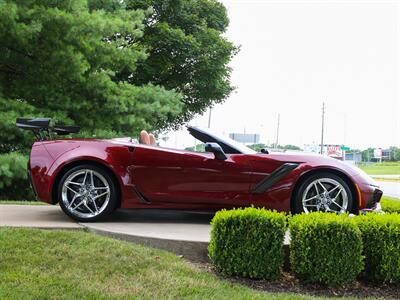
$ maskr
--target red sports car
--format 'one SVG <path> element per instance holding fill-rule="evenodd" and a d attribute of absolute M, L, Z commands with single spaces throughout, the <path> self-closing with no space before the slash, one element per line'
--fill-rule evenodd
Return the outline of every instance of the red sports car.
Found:
<path fill-rule="evenodd" d="M 205 144 L 205 152 L 195 152 L 172 149 L 138 143 L 129 138 L 117 139 L 51 139 L 52 136 L 78 132 L 79 128 L 71 126 L 49 126 L 50 119 L 17 119 L 17 126 L 24 129 L 34 130 L 38 140 L 33 144 L 28 165 L 28 171 L 37 199 L 52 204 L 59 203 L 66 214 L 79 221 L 95 221 L 108 215 L 118 208 L 155 208 L 215 211 L 224 208 L 242 207 L 250 205 L 294 213 L 317 211 L 348 212 L 357 213 L 370 210 L 380 210 L 379 202 L 382 194 L 375 182 L 362 171 L 334 159 L 319 155 L 279 153 L 257 152 L 234 141 L 211 133 L 207 130 L 189 126 L 188 131 L 192 136 Z"/>

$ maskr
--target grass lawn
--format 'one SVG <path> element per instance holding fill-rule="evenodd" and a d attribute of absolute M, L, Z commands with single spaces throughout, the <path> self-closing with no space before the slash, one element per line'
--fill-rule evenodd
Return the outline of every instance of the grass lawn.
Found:
<path fill-rule="evenodd" d="M 327 299 L 286 293 L 273 293 L 258 291 L 221 279 L 210 273 L 202 270 L 178 257 L 167 252 L 104 237 L 82 231 L 51 231 L 32 229 L 19 229 L 1 228 L 0 233 L 0 299 L 137 299 L 279 299 Z"/>
<path fill-rule="evenodd" d="M 374 177 L 374 180 L 380 182 L 378 181 L 389 182 L 400 182 L 400 178 L 384 178 Z"/>
<path fill-rule="evenodd" d="M 357 166 L 361 169 L 364 170 L 367 174 L 374 175 L 396 175 L 400 174 L 400 162 L 382 162 L 382 163 L 362 164 Z"/>

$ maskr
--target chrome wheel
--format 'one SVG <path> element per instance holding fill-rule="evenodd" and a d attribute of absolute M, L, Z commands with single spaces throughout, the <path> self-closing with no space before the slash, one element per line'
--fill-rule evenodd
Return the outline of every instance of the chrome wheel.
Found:
<path fill-rule="evenodd" d="M 106 209 L 110 199 L 110 187 L 108 182 L 105 177 L 95 170 L 87 169 L 81 169 L 74 172 L 67 177 L 62 186 L 61 193 L 61 201 L 63 202 L 63 206 L 74 216 L 84 219 L 90 219 L 102 213 Z"/>
<path fill-rule="evenodd" d="M 307 213 L 314 211 L 321 211 L 330 212 L 343 213 L 347 211 L 349 207 L 349 196 L 345 187 L 341 183 L 334 179 L 330 178 L 318 178 L 310 183 L 306 188 L 302 196 L 302 203 L 303 211 Z"/>

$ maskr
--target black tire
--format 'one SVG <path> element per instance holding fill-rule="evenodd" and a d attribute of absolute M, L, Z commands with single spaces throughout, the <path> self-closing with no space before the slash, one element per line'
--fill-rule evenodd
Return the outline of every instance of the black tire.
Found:
<path fill-rule="evenodd" d="M 62 176 L 57 189 L 57 198 L 58 196 L 60 206 L 65 213 L 74 220 L 81 222 L 94 222 L 105 218 L 113 212 L 117 206 L 118 202 L 118 190 L 114 181 L 108 171 L 101 167 L 90 164 L 84 164 L 73 167 Z M 77 197 L 74 201 L 66 202 L 69 200 L 73 200 L 70 195 L 81 194 L 76 192 L 72 192 L 69 186 L 64 188 L 66 181 L 72 176 L 76 176 L 76 181 L 80 182 L 79 175 L 86 183 L 88 179 L 85 174 L 93 174 L 94 182 L 93 187 L 100 190 L 93 191 L 93 193 L 99 193 L 99 194 L 93 195 L 85 190 L 85 196 Z M 100 193 L 105 193 L 108 191 L 109 193 L 102 197 L 109 200 L 97 203 L 102 208 L 96 211 L 97 206 L 93 202 L 92 198 L 96 198 Z M 73 190 L 85 189 L 81 186 L 75 187 L 76 183 L 74 182 L 71 186 Z M 74 207 L 84 198 L 87 199 L 83 205 L 77 208 Z M 87 216 L 79 211 L 84 209 L 88 210 Z M 89 208 L 96 213 L 95 214 L 89 213 Z M 94 202 L 102 201 L 101 197 Z M 77 202 L 72 204 L 72 207 L 70 202 Z M 97 182 L 98 187 L 95 186 Z M 101 187 L 102 184 L 105 187 Z M 88 206 L 88 209 L 84 208 Z M 78 173 L 85 172 L 82 174 Z"/>
<path fill-rule="evenodd" d="M 300 185 L 297 189 L 294 196 L 293 201 L 294 213 L 298 213 L 309 212 L 313 210 L 313 209 L 317 210 L 317 206 L 316 208 L 310 207 L 308 211 L 304 211 L 309 208 L 303 206 L 303 199 L 305 191 L 312 192 L 311 189 L 307 189 L 317 180 L 318 180 L 324 184 L 323 180 L 328 181 L 335 181 L 343 187 L 343 192 L 341 192 L 339 196 L 344 198 L 344 192 L 347 196 L 347 202 L 345 212 L 352 212 L 353 208 L 353 196 L 349 186 L 342 178 L 332 173 L 326 172 L 321 172 L 312 175 L 306 178 Z M 329 209 L 334 209 L 341 210 L 337 213 L 342 213 L 344 206 L 344 201 L 338 205 L 330 201 L 333 199 L 327 200 L 326 199 L 322 200 L 316 199 L 308 200 L 312 202 L 307 202 L 307 205 L 314 205 L 314 200 L 315 202 L 322 201 L 327 201 L 330 202 Z M 307 198 L 318 197 L 314 187 L 315 195 Z M 329 182 L 325 182 L 327 186 L 325 186 L 329 191 Z M 323 194 L 323 187 L 319 185 L 316 187 L 320 186 L 322 192 Z M 340 190 L 339 186 L 336 190 Z M 321 209 L 322 211 L 326 211 L 325 209 Z M 336 192 L 333 190 L 332 194 Z M 316 202 L 315 205 L 319 205 Z M 311 194 L 307 194 L 306 197 L 309 195 Z"/>

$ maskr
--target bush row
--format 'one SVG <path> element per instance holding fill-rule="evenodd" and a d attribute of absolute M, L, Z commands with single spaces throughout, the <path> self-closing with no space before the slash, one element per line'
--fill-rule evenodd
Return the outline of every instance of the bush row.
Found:
<path fill-rule="evenodd" d="M 387 214 L 383 215 L 373 214 L 351 218 L 347 215 L 340 215 L 324 213 L 316 213 L 296 215 L 288 220 L 284 214 L 251 207 L 243 209 L 225 210 L 218 212 L 212 220 L 211 239 L 209 247 L 209 257 L 217 270 L 227 275 L 233 275 L 252 278 L 275 279 L 280 275 L 284 260 L 284 254 L 283 243 L 286 230 L 289 226 L 291 236 L 290 249 L 290 266 L 296 276 L 306 282 L 323 284 L 329 286 L 339 286 L 349 282 L 360 276 L 372 281 L 390 283 L 400 283 L 400 214 Z"/>
<path fill-rule="evenodd" d="M 379 215 L 370 213 L 372 214 L 357 217 L 357 222 L 361 231 L 364 249 L 365 265 L 364 277 L 370 280 L 378 282 L 400 283 L 400 214 L 391 214 Z"/>
<path fill-rule="evenodd" d="M 252 208 L 229 210 L 223 210 L 217 213 L 212 221 L 211 240 L 209 246 L 209 255 L 217 270 L 228 275 L 238 275 L 253 278 L 264 278 L 273 279 L 278 277 L 284 260 L 283 245 L 283 241 L 287 226 L 286 223 L 286 217 L 284 214 L 251 207 Z"/>
<path fill-rule="evenodd" d="M 27 168 L 28 156 L 15 152 L 4 154 L 0 154 L 0 199 L 13 200 L 33 200 L 34 196 L 29 184 L 27 176 Z"/>
<path fill-rule="evenodd" d="M 389 213 L 399 213 L 400 215 L 400 201 L 398 200 L 393 200 L 389 198 L 385 197 L 383 198 L 382 198 L 380 202 L 382 206 L 383 211 Z"/>
<path fill-rule="evenodd" d="M 290 261 L 292 269 L 298 277 L 307 282 L 317 283 L 321 283 L 331 286 L 339 286 L 354 279 L 359 275 L 363 268 L 362 245 L 362 238 L 361 233 L 356 223 L 346 215 L 327 214 L 321 212 L 307 215 L 303 214 L 292 217 L 289 222 L 291 239 L 290 248 Z"/>

